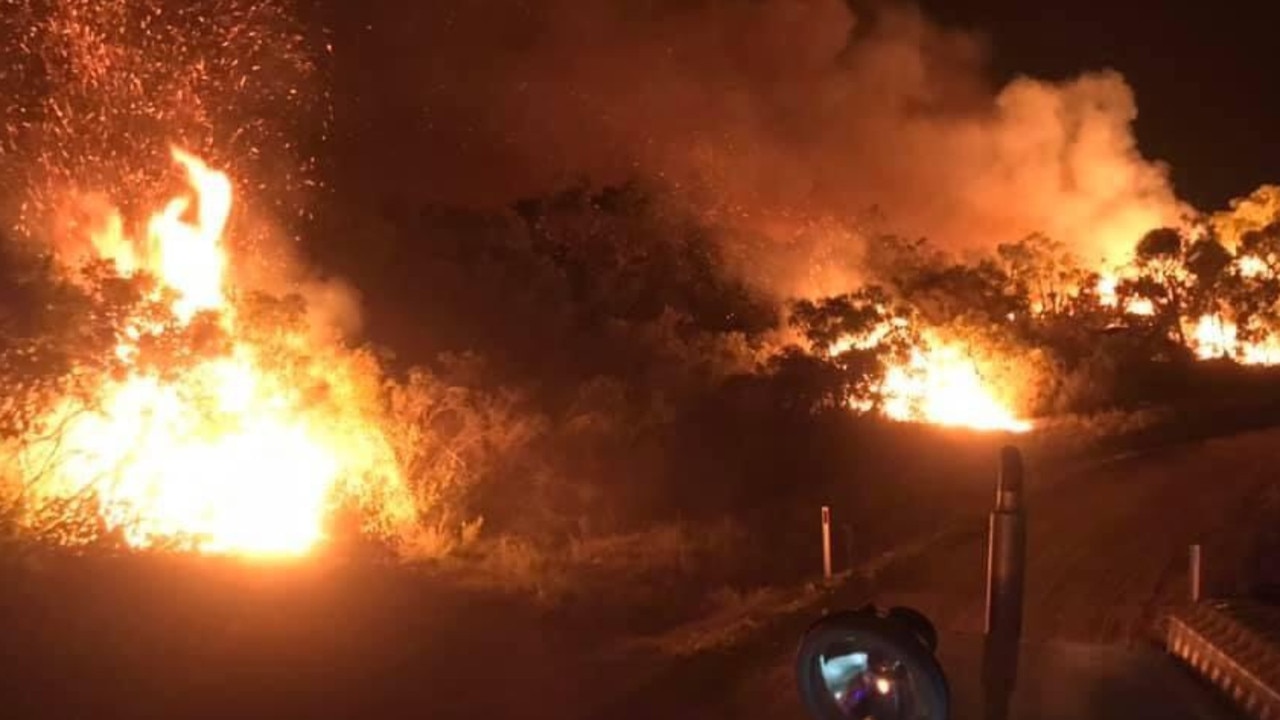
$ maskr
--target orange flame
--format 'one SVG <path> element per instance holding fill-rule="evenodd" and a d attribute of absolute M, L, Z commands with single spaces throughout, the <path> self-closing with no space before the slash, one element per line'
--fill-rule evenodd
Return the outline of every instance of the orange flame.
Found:
<path fill-rule="evenodd" d="M 1116 307 L 1119 303 L 1117 289 L 1120 280 L 1118 276 L 1111 274 L 1107 274 L 1099 277 L 1096 290 L 1100 304 L 1105 307 Z M 1124 312 L 1131 315 L 1140 316 L 1152 316 L 1155 312 L 1155 307 L 1151 300 L 1144 298 L 1131 298 L 1125 305 Z"/>
<path fill-rule="evenodd" d="M 1222 358 L 1232 359 L 1243 365 L 1280 365 L 1280 338 L 1273 335 L 1267 335 L 1257 341 L 1250 342 L 1239 339 L 1239 329 L 1236 323 L 1216 315 L 1204 315 L 1198 319 L 1194 327 L 1188 335 L 1192 350 L 1198 358 L 1203 360 Z"/>
<path fill-rule="evenodd" d="M 306 337 L 288 337 L 285 345 L 298 349 L 297 363 L 269 362 L 267 350 L 240 333 L 226 286 L 228 259 L 222 240 L 232 206 L 232 182 L 189 153 L 174 149 L 173 158 L 184 170 L 195 197 L 176 197 L 150 219 L 143 243 L 127 237 L 118 212 L 104 219 L 90 239 L 101 256 L 114 260 L 123 276 L 148 271 L 176 296 L 171 309 L 181 327 L 201 311 L 213 311 L 231 339 L 227 350 L 173 374 L 137 366 L 138 340 L 145 328 L 139 319 L 126 330 L 115 353 L 128 364 L 125 377 L 104 378 L 89 405 L 66 398 L 46 416 L 44 426 L 62 428 L 56 437 L 30 440 L 19 456 L 25 477 L 39 477 L 33 490 L 41 500 L 94 496 L 102 520 L 135 548 L 181 542 L 200 552 L 254 556 L 293 556 L 307 553 L 324 541 L 330 513 L 342 498 L 378 494 L 383 521 L 411 522 L 415 507 L 390 442 L 378 423 L 377 384 L 350 353 L 339 348 L 314 346 Z M 194 220 L 186 220 L 194 200 Z"/>
<path fill-rule="evenodd" d="M 902 422 L 914 422 L 987 431 L 1027 432 L 1034 427 L 1030 421 L 1021 418 L 998 397 L 998 392 L 983 375 L 978 364 L 963 344 L 943 342 L 927 335 L 919 345 L 911 348 L 907 359 L 887 367 L 879 389 L 882 405 L 880 409 L 887 418 Z M 875 328 L 864 337 L 843 336 L 826 349 L 831 357 L 854 349 L 869 349 L 878 346 L 896 327 L 903 328 L 905 321 L 897 319 Z M 867 402 L 854 399 L 849 403 L 859 410 L 871 410 Z"/>
<path fill-rule="evenodd" d="M 997 398 L 995 390 L 984 379 L 977 365 L 962 346 L 942 343 L 925 348 L 913 348 L 906 363 L 888 368 L 881 392 L 885 397 L 884 413 L 894 420 L 923 422 L 944 426 L 990 431 L 1026 432 L 1032 429 L 1032 423 L 1021 418 Z"/>

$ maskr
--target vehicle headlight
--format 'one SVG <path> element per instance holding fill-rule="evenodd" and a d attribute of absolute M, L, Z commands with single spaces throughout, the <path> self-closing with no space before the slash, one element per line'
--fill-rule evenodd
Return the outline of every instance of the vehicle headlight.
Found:
<path fill-rule="evenodd" d="M 811 718 L 818 720 L 852 718 L 875 720 L 945 720 L 949 713 L 949 691 L 944 674 L 934 655 L 937 645 L 937 632 L 925 616 L 909 608 L 893 608 L 883 614 L 871 605 L 858 610 L 839 613 L 823 618 L 808 629 L 802 640 L 797 658 L 796 673 L 801 699 Z"/>

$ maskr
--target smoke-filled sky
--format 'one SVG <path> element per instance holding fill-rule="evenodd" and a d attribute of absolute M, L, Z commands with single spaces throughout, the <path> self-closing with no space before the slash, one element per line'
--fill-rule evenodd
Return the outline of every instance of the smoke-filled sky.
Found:
<path fill-rule="evenodd" d="M 982 249 L 1039 231 L 1066 241 L 1087 261 L 1119 257 L 1146 228 L 1176 221 L 1181 211 L 1166 165 L 1141 152 L 1133 128 L 1139 113 L 1133 85 L 1106 64 L 1124 55 L 1080 56 L 1047 67 L 1051 80 L 1008 73 L 1015 59 L 991 50 L 1010 30 L 986 37 L 965 28 L 983 27 L 977 12 L 944 25 L 911 4 L 851 3 L 841 0 L 657 0 L 583 3 L 572 0 L 480 0 L 407 6 L 387 0 L 350 5 L 338 22 L 334 56 L 343 97 L 358 97 L 359 127 L 347 122 L 345 131 L 379 138 L 360 153 L 381 179 L 392 178 L 403 196 L 464 203 L 501 203 L 585 177 L 607 182 L 635 174 L 658 177 L 682 189 L 700 209 L 793 241 L 817 220 L 883 217 L 876 229 L 929 237 L 950 247 Z M 1108 34 L 1062 24 L 1060 33 Z M 1132 40 L 1158 54 L 1150 36 Z M 1246 177 L 1236 195 L 1253 189 Z"/>
<path fill-rule="evenodd" d="M 228 70 L 199 86 L 214 93 L 184 107 L 224 109 L 232 120 L 199 141 L 216 155 L 284 147 L 326 134 L 323 113 L 297 112 L 300 97 L 328 84 L 336 109 L 330 167 L 343 196 L 366 192 L 378 203 L 508 205 L 518 197 L 552 192 L 583 178 L 599 185 L 637 177 L 661 180 L 692 208 L 728 228 L 726 248 L 748 271 L 785 292 L 810 292 L 815 261 L 857 267 L 857 235 L 884 231 L 928 238 L 953 249 L 984 249 L 1040 231 L 1065 241 L 1086 261 L 1117 260 L 1149 227 L 1176 221 L 1186 204 L 1208 209 L 1266 179 L 1265 141 L 1240 157 L 1251 133 L 1215 117 L 1240 118 L 1229 101 L 1259 107 L 1265 86 L 1246 81 L 1264 63 L 1225 67 L 1215 61 L 1256 45 L 1245 33 L 1224 37 L 1212 53 L 1170 11 L 1109 13 L 1079 3 L 1043 11 L 995 0 L 937 3 L 936 12 L 905 3 L 850 0 L 475 0 L 449 3 L 315 2 L 306 20 L 333 30 L 308 42 L 330 70 L 315 84 L 236 51 L 241 37 L 253 48 L 295 45 L 286 23 L 261 14 L 270 3 L 230 3 L 245 12 L 161 13 L 159 0 L 115 0 L 50 28 L 93 26 L 93 35 L 51 36 L 64 47 L 130 48 L 141 32 L 140 64 L 82 51 L 66 57 L 96 59 L 76 72 L 98 104 L 72 116 L 87 128 L 151 132 L 148 124 L 101 122 L 136 108 L 154 122 L 156 99 L 173 100 L 166 78 L 205 78 L 207 68 Z M 165 45 L 158 27 L 194 19 L 217 27 L 232 40 L 181 44 L 166 58 L 149 51 Z M 63 128 L 68 104 L 47 103 L 39 127 Z M 258 102 L 257 87 L 285 92 L 274 111 Z M 107 142 L 98 145 L 133 154 L 136 142 Z M 83 0 L 62 0 L 54 8 L 98 7 Z M 140 31 L 114 17 L 146 18 Z M 271 178 L 252 178 L 255 188 L 271 189 Z M 85 128 L 69 125 L 80 148 Z M 10 44 L 31 55 L 33 43 Z M 68 148 L 57 141 L 32 147 Z"/>

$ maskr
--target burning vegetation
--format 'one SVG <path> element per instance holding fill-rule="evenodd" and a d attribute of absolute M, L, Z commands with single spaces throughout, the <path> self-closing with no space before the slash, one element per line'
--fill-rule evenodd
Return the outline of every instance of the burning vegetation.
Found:
<path fill-rule="evenodd" d="M 1155 228 L 1139 238 L 1128 263 L 1106 274 L 1087 269 L 1060 245 L 1040 235 L 999 248 L 995 257 L 964 265 L 928 251 L 926 242 L 913 245 L 890 238 L 875 241 L 872 253 L 895 256 L 887 292 L 876 286 L 852 296 L 799 305 L 792 321 L 804 329 L 812 349 L 824 352 L 835 365 L 870 373 L 871 379 L 851 392 L 850 405 L 858 410 L 879 410 L 890 418 L 981 429 L 1023 432 L 1032 428 L 1029 416 L 1052 414 L 1043 391 L 1053 388 L 1056 373 L 1075 371 L 1072 355 L 1048 333 L 1069 324 L 1081 338 L 1092 337 L 1099 342 L 1116 333 L 1141 339 L 1151 359 L 1222 359 L 1245 365 L 1270 366 L 1280 361 L 1275 310 L 1278 300 L 1274 260 L 1280 228 L 1273 220 L 1243 232 L 1234 247 L 1227 247 L 1207 219 L 1189 229 Z M 1214 222 L 1232 222 L 1230 213 L 1217 216 Z M 874 356 L 849 362 L 848 353 Z"/>
<path fill-rule="evenodd" d="M 206 552 L 252 555 L 298 555 L 312 550 L 325 539 L 334 510 L 347 504 L 360 510 L 366 531 L 383 538 L 396 535 L 415 523 L 414 497 L 402 473 L 391 421 L 382 403 L 379 371 L 373 359 L 345 349 L 333 338 L 319 339 L 301 321 L 291 300 L 249 296 L 229 285 L 223 233 L 234 202 L 231 180 L 181 149 L 172 155 L 185 174 L 192 195 L 177 197 L 143 223 L 129 223 L 115 210 L 90 218 L 81 227 L 98 257 L 76 279 L 93 300 L 111 306 L 107 324 L 99 330 L 111 340 L 110 355 L 89 366 L 73 368 L 63 383 L 67 389 L 33 417 L 28 428 L 10 444 L 9 476 L 20 478 L 29 491 L 22 499 L 23 522 L 37 527 L 53 513 L 88 513 L 100 522 L 88 528 L 115 535 L 129 547 L 171 546 Z M 68 543 L 96 538 L 61 537 Z"/>
<path fill-rule="evenodd" d="M 21 108 L 7 110 L 11 237 L 6 238 L 0 356 L 4 529 L 58 543 L 268 557 L 308 555 L 355 537 L 405 555 L 442 554 L 486 537 L 538 538 L 550 544 L 635 530 L 658 518 L 722 516 L 731 505 L 759 509 L 803 483 L 810 439 L 831 425 L 854 434 L 887 421 L 987 432 L 1031 433 L 1046 419 L 1181 401 L 1203 367 L 1280 365 L 1280 192 L 1266 187 L 1215 216 L 1190 213 L 1175 200 L 1162 168 L 1139 157 L 1131 133 L 1133 94 L 1112 72 L 1058 84 L 1021 79 L 992 92 L 973 41 L 899 8 L 861 27 L 843 2 L 818 3 L 770 47 L 790 59 L 776 68 L 737 65 L 737 34 L 689 47 L 683 24 L 710 14 L 753 38 L 778 30 L 777 3 L 745 3 L 644 26 L 672 42 L 655 44 L 607 11 L 548 1 L 547 18 L 569 13 L 616 41 L 580 50 L 604 55 L 616 77 L 571 76 L 595 100 L 586 109 L 555 87 L 531 100 L 504 81 L 521 67 L 538 79 L 562 70 L 561 55 L 532 40 L 524 50 L 484 58 L 494 80 L 467 89 L 484 97 L 443 110 L 439 134 L 352 152 L 326 169 L 301 149 L 303 117 L 328 128 L 329 110 L 307 86 L 315 67 L 295 24 L 265 5 L 229 0 L 216 19 L 135 0 L 14 3 L 25 70 Z M 453 154 L 509 142 L 446 142 L 471 105 L 522 110 L 514 139 L 531 175 L 492 178 L 497 201 L 475 186 L 486 163 Z M 369 336 L 397 354 L 356 342 L 300 256 L 365 290 Z M 402 163 L 425 177 L 372 180 L 364 164 L 389 149 L 408 158 L 416 147 L 438 150 L 446 171 L 433 174 L 431 158 Z M 636 132 L 636 97 L 647 107 L 687 107 L 728 138 L 703 137 L 664 117 Z M 529 127 L 561 140 L 556 174 L 533 160 Z M 366 83 L 368 47 L 348 38 L 360 108 L 367 88 L 414 83 Z M 636 95 L 600 90 L 627 86 L 638 57 L 656 79 Z M 742 79 L 742 98 L 693 92 L 728 75 Z M 808 30 L 825 39 L 800 59 L 791 51 Z M 346 118 L 352 136 L 390 119 Z M 625 174 L 596 145 L 624 147 Z M 575 129 L 587 118 L 607 118 L 598 136 Z M 424 106 L 453 81 L 453 72 L 419 97 Z M 563 170 L 599 180 L 563 188 Z M 687 65 L 664 61 L 670 47 L 684 48 Z M 460 9 L 458 37 L 479 20 Z M 444 42 L 441 57 L 476 51 Z M 117 38 L 102 27 L 142 27 Z M 442 176 L 465 196 L 439 191 Z"/>
<path fill-rule="evenodd" d="M 178 548 L 218 554 L 289 556 L 314 552 L 350 522 L 359 534 L 405 550 L 421 539 L 424 521 L 441 511 L 440 478 L 451 477 L 456 450 L 436 437 L 435 413 L 459 411 L 421 370 L 407 383 L 389 379 L 373 353 L 349 347 L 337 331 L 309 323 L 305 298 L 248 291 L 231 283 L 237 261 L 224 237 L 234 208 L 235 184 L 228 176 L 181 149 L 171 155 L 188 189 L 145 218 L 132 219 L 108 204 L 86 200 L 66 232 L 78 232 L 91 257 L 37 255 L 57 262 L 27 269 L 50 273 L 52 297 L 24 297 L 55 312 L 83 312 L 60 336 L 33 335 L 8 347 L 5 357 L 13 389 L 6 406 L 5 478 L 19 525 L 62 544 L 110 541 L 134 548 Z M 806 414 L 832 409 L 896 420 L 989 431 L 1028 432 L 1037 418 L 1107 404 L 1106 390 L 1090 380 L 1091 400 L 1070 384 L 1120 338 L 1149 363 L 1221 359 L 1249 366 L 1274 364 L 1280 287 L 1272 268 L 1280 254 L 1280 226 L 1272 221 L 1245 229 L 1229 249 L 1208 222 L 1189 230 L 1153 229 L 1136 243 L 1132 261 L 1107 276 L 1086 270 L 1060 245 L 1040 235 L 998 248 L 997 256 L 964 263 L 924 242 L 885 237 L 868 241 L 863 252 L 874 281 L 848 294 L 794 302 L 780 325 L 766 318 L 750 337 L 728 328 L 711 356 L 736 357 L 737 371 L 720 370 L 721 380 L 753 376 L 772 384 L 772 392 Z M 523 208 L 535 238 L 571 244 L 584 216 L 638 228 L 653 208 L 637 190 Z M 665 362 L 706 364 L 709 346 L 688 345 L 689 314 L 663 320 L 683 341 L 690 356 Z M 659 229 L 646 253 L 675 252 L 676 263 L 697 262 Z M 528 415 L 500 421 L 530 428 Z M 781 341 L 790 333 L 802 339 L 800 346 Z M 625 415 L 625 404 L 604 412 Z"/>

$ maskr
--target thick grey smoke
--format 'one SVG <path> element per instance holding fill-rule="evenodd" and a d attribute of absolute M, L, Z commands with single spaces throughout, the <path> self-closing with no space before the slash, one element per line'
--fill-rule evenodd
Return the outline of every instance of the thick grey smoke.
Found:
<path fill-rule="evenodd" d="M 624 0 L 617 2 L 474 0 L 463 3 L 422 3 L 410 12 L 402 2 L 361 3 L 358 36 L 337 45 L 336 62 L 361 69 L 345 78 L 359 88 L 362 112 L 374 108 L 383 140 L 366 159 L 382 175 L 397 167 L 396 183 L 409 197 L 480 203 L 504 202 L 518 195 L 542 192 L 583 176 L 602 183 L 636 175 L 658 177 L 679 188 L 694 207 L 760 239 L 728 246 L 748 271 L 784 292 L 812 293 L 824 267 L 828 281 L 856 263 L 857 236 L 874 230 L 926 237 L 955 249 L 983 249 L 1039 231 L 1066 241 L 1088 262 L 1123 255 L 1145 229 L 1177 220 L 1181 212 L 1164 167 L 1141 157 L 1132 133 L 1135 99 L 1122 77 L 1104 69 L 1060 84 L 1021 78 L 999 88 L 989 81 L 982 43 L 973 36 L 939 27 L 910 5 L 882 4 L 856 17 L 843 0 Z"/>

